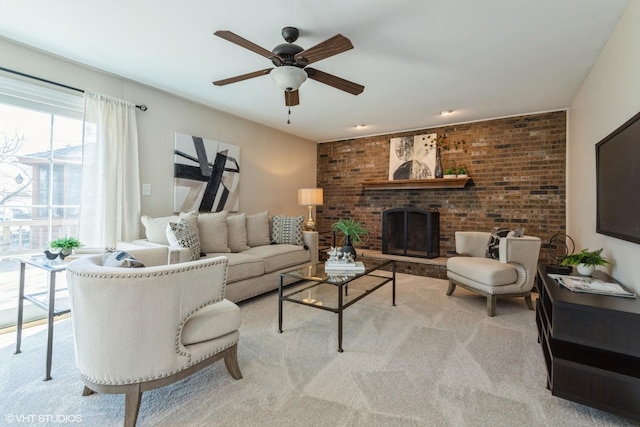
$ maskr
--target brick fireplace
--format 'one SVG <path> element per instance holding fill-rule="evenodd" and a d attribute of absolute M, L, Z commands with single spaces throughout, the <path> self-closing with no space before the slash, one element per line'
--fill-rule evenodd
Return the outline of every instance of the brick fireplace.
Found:
<path fill-rule="evenodd" d="M 332 239 L 331 224 L 340 218 L 352 217 L 363 223 L 370 232 L 369 240 L 357 246 L 363 249 L 382 251 L 382 216 L 384 211 L 399 206 L 439 212 L 440 228 L 440 257 L 455 255 L 454 233 L 458 230 L 475 230 L 490 231 L 493 226 L 525 228 L 525 233 L 539 237 L 544 241 L 540 256 L 543 262 L 549 255 L 543 245 L 552 235 L 565 232 L 566 208 L 566 111 L 558 111 L 382 135 L 318 144 L 317 186 L 324 189 L 324 205 L 318 206 L 316 216 L 321 243 L 329 245 Z M 449 140 L 456 141 L 465 140 L 464 148 L 442 152 L 444 168 L 454 165 L 466 164 L 471 180 L 464 189 L 409 189 L 403 190 L 363 189 L 363 180 L 387 180 L 389 167 L 389 139 L 397 137 L 434 133 L 447 135 Z"/>
<path fill-rule="evenodd" d="M 385 210 L 382 215 L 382 254 L 427 258 L 435 258 L 439 256 L 439 213 L 435 211 L 426 211 L 419 209 L 402 207 Z"/>

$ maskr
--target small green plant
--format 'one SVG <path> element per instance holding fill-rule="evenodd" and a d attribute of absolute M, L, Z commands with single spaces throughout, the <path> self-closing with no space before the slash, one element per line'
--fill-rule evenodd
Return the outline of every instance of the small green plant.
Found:
<path fill-rule="evenodd" d="M 459 165 L 457 169 L 457 174 L 462 175 L 466 175 L 467 173 L 467 171 L 466 166 L 462 165 Z"/>
<path fill-rule="evenodd" d="M 453 167 L 449 167 L 444 170 L 444 175 L 456 175 L 457 171 L 457 169 Z"/>
<path fill-rule="evenodd" d="M 59 249 L 65 252 L 71 252 L 73 249 L 82 247 L 83 245 L 79 240 L 73 237 L 64 237 L 53 240 L 49 243 L 49 247 L 53 249 Z"/>
<path fill-rule="evenodd" d="M 609 264 L 609 261 L 602 257 L 600 253 L 604 250 L 602 248 L 595 251 L 591 251 L 587 249 L 583 249 L 580 253 L 568 255 L 563 258 L 561 264 L 567 266 L 574 266 L 579 264 L 583 264 L 593 266 L 605 265 Z"/>
<path fill-rule="evenodd" d="M 369 236 L 369 232 L 361 223 L 349 218 L 345 219 L 340 219 L 331 226 L 332 231 L 339 231 L 346 237 L 342 239 L 343 242 L 348 235 L 351 239 L 352 243 L 358 243 L 367 240 Z"/>

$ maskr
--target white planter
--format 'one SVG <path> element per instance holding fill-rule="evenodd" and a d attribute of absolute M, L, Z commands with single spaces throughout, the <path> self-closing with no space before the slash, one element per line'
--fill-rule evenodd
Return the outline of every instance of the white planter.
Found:
<path fill-rule="evenodd" d="M 457 178 L 467 178 L 468 176 L 468 174 L 459 174 L 458 173 Z"/>
<path fill-rule="evenodd" d="M 442 178 L 448 179 L 454 178 L 458 177 L 454 174 L 446 174 L 442 176 L 444 177 Z"/>
<path fill-rule="evenodd" d="M 595 269 L 595 265 L 590 265 L 582 264 L 582 263 L 577 265 L 577 270 L 580 275 L 586 276 L 590 276 L 594 273 Z"/>

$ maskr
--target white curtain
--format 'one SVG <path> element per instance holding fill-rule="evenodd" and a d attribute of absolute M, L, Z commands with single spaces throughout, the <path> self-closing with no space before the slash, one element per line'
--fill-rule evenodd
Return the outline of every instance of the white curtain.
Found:
<path fill-rule="evenodd" d="M 84 147 L 79 226 L 79 239 L 87 247 L 115 247 L 116 242 L 138 238 L 140 229 L 139 221 L 141 208 L 140 195 L 137 128 L 136 121 L 136 108 L 134 104 L 102 95 L 85 92 L 84 111 Z"/>

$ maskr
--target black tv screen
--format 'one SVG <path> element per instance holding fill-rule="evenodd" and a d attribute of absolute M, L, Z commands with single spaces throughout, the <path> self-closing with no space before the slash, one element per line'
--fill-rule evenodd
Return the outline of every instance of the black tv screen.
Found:
<path fill-rule="evenodd" d="M 638 113 L 596 145 L 597 210 L 596 227 L 596 232 L 635 243 L 640 243 L 640 113 Z"/>

